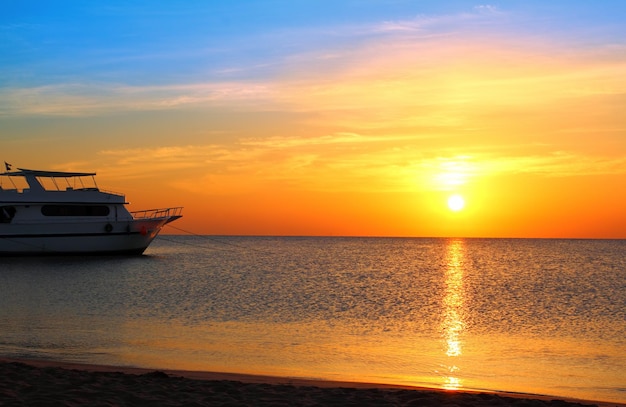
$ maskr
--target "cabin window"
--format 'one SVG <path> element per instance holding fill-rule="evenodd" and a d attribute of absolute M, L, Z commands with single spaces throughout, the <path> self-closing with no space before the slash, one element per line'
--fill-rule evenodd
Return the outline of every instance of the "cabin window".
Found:
<path fill-rule="evenodd" d="M 41 210 L 42 214 L 45 216 L 107 216 L 110 212 L 109 207 L 104 205 L 44 205 Z"/>
<path fill-rule="evenodd" d="M 10 223 L 15 215 L 16 211 L 15 207 L 11 206 L 4 206 L 0 207 L 0 223 Z"/>

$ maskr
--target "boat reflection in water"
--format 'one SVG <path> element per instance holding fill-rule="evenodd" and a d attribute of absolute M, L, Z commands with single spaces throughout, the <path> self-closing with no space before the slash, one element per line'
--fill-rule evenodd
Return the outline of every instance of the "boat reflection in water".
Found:
<path fill-rule="evenodd" d="M 460 240 L 450 240 L 447 245 L 446 261 L 447 265 L 445 277 L 445 288 L 443 302 L 443 317 L 442 328 L 445 344 L 445 352 L 448 358 L 448 362 L 445 367 L 443 388 L 454 390 L 463 387 L 463 383 L 458 374 L 460 369 L 457 365 L 457 357 L 461 356 L 463 349 L 462 334 L 465 326 L 463 317 L 464 297 L 464 287 L 463 283 L 465 250 L 464 241 Z"/>

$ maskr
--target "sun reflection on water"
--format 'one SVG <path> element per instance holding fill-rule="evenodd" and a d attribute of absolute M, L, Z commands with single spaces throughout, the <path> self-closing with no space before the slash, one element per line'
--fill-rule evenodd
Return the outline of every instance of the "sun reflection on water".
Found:
<path fill-rule="evenodd" d="M 463 280 L 464 270 L 464 251 L 465 249 L 463 240 L 450 240 L 447 245 L 446 262 L 447 266 L 445 278 L 445 295 L 443 299 L 443 311 L 444 315 L 442 327 L 445 343 L 445 352 L 449 359 L 446 365 L 447 370 L 443 385 L 447 389 L 455 390 L 461 388 L 463 384 L 461 379 L 458 376 L 459 368 L 455 362 L 455 358 L 459 357 L 462 353 L 462 342 L 461 337 L 464 327 L 464 323 L 462 314 L 463 310 L 464 294 Z"/>

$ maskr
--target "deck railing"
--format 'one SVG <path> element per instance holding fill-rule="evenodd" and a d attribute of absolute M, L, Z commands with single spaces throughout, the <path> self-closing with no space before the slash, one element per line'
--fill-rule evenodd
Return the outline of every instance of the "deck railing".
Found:
<path fill-rule="evenodd" d="M 174 216 L 181 216 L 182 211 L 183 207 L 173 207 L 169 208 L 149 209 L 148 210 L 132 211 L 130 212 L 135 219 L 147 219 L 162 218 Z"/>

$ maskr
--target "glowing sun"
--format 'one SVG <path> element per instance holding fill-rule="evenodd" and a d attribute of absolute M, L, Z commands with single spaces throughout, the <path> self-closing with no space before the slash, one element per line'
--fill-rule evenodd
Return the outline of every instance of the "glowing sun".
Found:
<path fill-rule="evenodd" d="M 465 202 L 464 198 L 460 195 L 456 194 L 450 196 L 447 202 L 449 209 L 456 212 L 462 210 L 465 206 Z"/>

